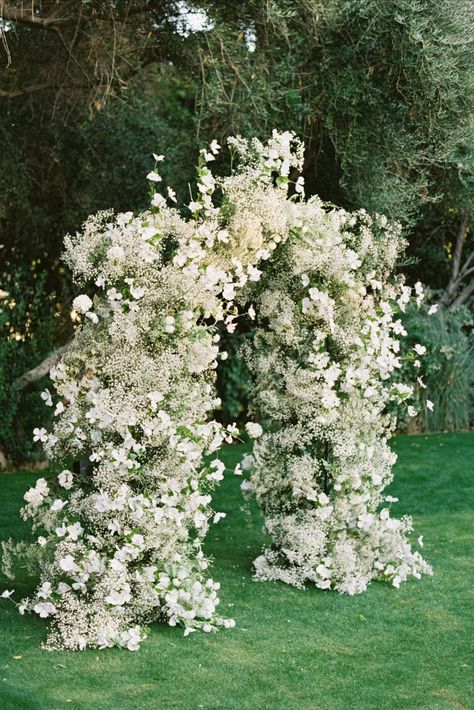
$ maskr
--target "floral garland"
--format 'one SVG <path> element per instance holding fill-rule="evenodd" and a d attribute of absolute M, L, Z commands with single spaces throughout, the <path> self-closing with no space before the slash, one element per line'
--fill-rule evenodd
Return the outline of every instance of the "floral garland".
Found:
<path fill-rule="evenodd" d="M 267 143 L 231 138 L 228 145 L 240 158 L 239 167 L 228 177 L 216 179 L 208 166 L 221 147 L 214 141 L 199 154 L 196 196 L 187 207 L 191 216 L 185 219 L 172 204 L 177 200 L 172 189 L 159 193 L 161 155 L 149 175 L 151 208 L 140 215 L 103 212 L 88 219 L 81 234 L 66 238 L 66 260 L 79 284 L 96 289 L 93 298 L 83 293 L 73 301 L 74 314 L 81 322 L 71 347 L 51 373 L 56 392 L 42 395 L 57 417 L 52 433 L 38 427 L 34 433 L 51 459 L 87 457 L 87 466 L 77 471 L 63 470 L 55 481 L 41 479 L 26 494 L 22 517 L 31 520 L 36 542 L 5 543 L 3 569 L 12 578 L 16 557 L 22 557 L 41 580 L 33 595 L 18 604 L 20 612 L 31 611 L 52 622 L 47 647 L 77 649 L 118 645 L 135 651 L 146 635 L 146 625 L 157 618 L 185 628 L 185 634 L 235 625 L 217 614 L 219 584 L 208 578 L 202 543 L 209 526 L 224 516 L 211 508 L 211 490 L 223 478 L 224 466 L 216 454 L 224 441 L 232 441 L 238 431 L 210 419 L 219 402 L 214 391 L 215 369 L 226 353 L 219 350 L 218 325 L 233 332 L 240 311 L 257 320 L 254 347 L 248 356 L 255 374 L 254 409 L 261 414 L 263 427 L 249 422 L 248 433 L 257 437 L 253 472 L 245 487 L 254 491 L 276 545 L 255 562 L 259 579 L 280 579 L 300 586 L 305 580 L 350 592 L 361 591 L 374 576 L 392 579 L 394 584 L 429 568 L 405 540 L 411 523 L 391 520 L 387 508 L 376 514 L 394 460 L 385 440 L 392 424 L 383 413 L 388 398 L 406 399 L 411 388 L 388 380 L 397 366 L 397 334 L 402 334 L 393 306 L 408 301 L 408 288 L 391 286 L 388 279 L 400 244 L 396 230 L 377 218 L 324 209 L 319 200 L 304 201 L 303 178 L 297 178 L 289 198 L 290 170 L 302 168 L 303 146 L 291 133 L 274 133 Z M 214 205 L 213 192 L 219 187 L 220 207 Z"/>

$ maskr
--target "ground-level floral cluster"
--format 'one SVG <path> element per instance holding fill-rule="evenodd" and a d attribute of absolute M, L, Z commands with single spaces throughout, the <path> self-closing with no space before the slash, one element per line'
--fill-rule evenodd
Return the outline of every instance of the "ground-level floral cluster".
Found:
<path fill-rule="evenodd" d="M 397 500 L 383 492 L 393 478 L 392 468 L 396 458 L 387 443 L 395 423 L 386 410 L 391 400 L 408 404 L 414 388 L 396 380 L 401 365 L 400 338 L 406 334 L 398 316 L 412 296 L 412 290 L 392 278 L 396 257 L 402 246 L 398 227 L 387 223 L 384 217 L 370 217 L 364 210 L 351 214 L 339 209 L 325 209 L 317 197 L 298 204 L 290 236 L 268 268 L 259 284 L 245 294 L 254 300 L 257 320 L 252 343 L 246 354 L 253 377 L 253 407 L 263 426 L 254 427 L 248 432 L 256 438 L 253 458 L 247 457 L 243 466 L 252 471 L 243 488 L 256 496 L 273 542 L 254 563 L 258 580 L 280 580 L 299 587 L 309 581 L 318 587 L 353 594 L 364 591 L 372 579 L 386 580 L 398 587 L 405 579 L 432 571 L 418 551 L 413 551 L 407 535 L 413 527 L 410 518 L 394 519 L 389 508 Z M 424 350 L 419 345 L 410 356 L 415 371 Z M 421 284 L 416 284 L 414 296 L 419 305 L 424 297 Z"/>
<path fill-rule="evenodd" d="M 195 196 L 187 206 L 188 218 L 176 209 L 174 190 L 160 191 L 159 155 L 150 175 L 151 209 L 138 215 L 101 213 L 88 219 L 81 234 L 66 238 L 66 261 L 84 292 L 73 301 L 74 314 L 82 322 L 65 356 L 51 373 L 54 387 L 41 395 L 57 416 L 52 433 L 38 427 L 34 433 L 51 459 L 85 459 L 88 465 L 64 469 L 55 480 L 40 479 L 26 494 L 22 516 L 32 522 L 35 543 L 6 543 L 3 570 L 13 577 L 16 557 L 22 557 L 41 580 L 32 596 L 19 602 L 20 612 L 31 611 L 51 621 L 48 647 L 75 649 L 118 645 L 135 651 L 146 634 L 146 625 L 159 618 L 188 632 L 235 625 L 217 613 L 219 584 L 210 578 L 202 544 L 210 523 L 224 516 L 211 508 L 211 492 L 225 472 L 217 453 L 224 441 L 231 442 L 238 431 L 213 420 L 213 410 L 220 405 L 214 390 L 215 369 L 227 354 L 220 350 L 218 328 L 233 330 L 244 311 L 257 322 L 249 361 L 255 374 L 254 407 L 263 424 L 248 424 L 249 435 L 257 437 L 253 460 L 247 456 L 244 467 L 254 467 L 246 488 L 254 491 L 275 544 L 255 562 L 259 579 L 280 579 L 299 586 L 308 580 L 354 594 L 376 576 L 398 583 L 430 569 L 407 541 L 411 521 L 391 519 L 382 490 L 391 479 L 392 456 L 386 441 L 393 423 L 384 413 L 389 398 L 408 399 L 410 388 L 392 379 L 399 365 L 397 336 L 404 334 L 395 309 L 406 305 L 411 290 L 389 281 L 399 246 L 397 229 L 362 212 L 355 215 L 325 208 L 316 198 L 305 202 L 302 177 L 291 183 L 289 175 L 302 168 L 303 149 L 292 133 L 274 133 L 267 143 L 229 139 L 229 146 L 240 158 L 231 176 L 217 179 L 209 167 L 221 147 L 214 141 L 200 153 Z M 212 197 L 219 188 L 219 207 Z"/>

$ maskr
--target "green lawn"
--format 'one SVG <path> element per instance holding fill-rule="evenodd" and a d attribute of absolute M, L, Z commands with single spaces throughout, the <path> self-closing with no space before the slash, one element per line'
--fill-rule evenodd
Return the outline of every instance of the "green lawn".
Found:
<path fill-rule="evenodd" d="M 213 577 L 220 581 L 223 612 L 236 618 L 237 628 L 212 635 L 194 634 L 184 639 L 181 630 L 156 625 L 138 653 L 116 650 L 70 653 L 41 651 L 40 644 L 45 636 L 45 622 L 34 616 L 19 616 L 10 602 L 0 600 L 2 618 L 0 710 L 116 710 L 221 709 L 230 710 L 441 710 L 473 708 L 472 675 L 472 610 L 473 582 L 471 561 L 474 517 L 471 509 L 474 490 L 474 434 L 465 434 L 398 437 L 393 444 L 399 455 L 396 480 L 390 492 L 401 497 L 397 513 L 411 512 L 415 518 L 416 534 L 424 534 L 426 557 L 434 567 L 434 577 L 408 583 L 398 590 L 375 582 L 365 594 L 353 598 L 313 589 L 299 591 L 282 584 L 252 582 L 251 561 L 259 552 L 263 538 L 258 511 L 244 507 L 239 490 L 240 479 L 229 473 L 215 497 L 217 509 L 227 511 L 227 517 L 214 527 L 207 546 L 214 559 Z M 37 474 L 2 475 L 1 537 L 23 535 L 17 514 L 24 491 Z M 230 466 L 241 456 L 242 447 L 227 448 L 224 456 Z M 15 589 L 25 594 L 32 584 L 23 580 Z"/>

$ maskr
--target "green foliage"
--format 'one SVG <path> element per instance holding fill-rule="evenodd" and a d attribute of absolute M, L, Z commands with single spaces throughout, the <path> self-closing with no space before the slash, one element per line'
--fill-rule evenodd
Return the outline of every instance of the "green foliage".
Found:
<path fill-rule="evenodd" d="M 205 4 L 216 25 L 213 31 L 195 40 L 201 50 L 195 54 L 204 77 L 199 119 L 206 132 L 239 132 L 259 135 L 273 127 L 297 130 L 309 146 L 306 164 L 307 183 L 325 199 L 384 213 L 407 224 L 418 221 L 421 204 L 444 198 L 446 190 L 455 201 L 472 204 L 474 127 L 472 121 L 474 82 L 472 42 L 474 15 L 470 1 L 462 0 L 441 3 L 436 0 L 324 0 L 305 0 L 297 4 L 288 0 L 260 3 L 250 0 L 231 6 L 210 0 Z M 252 28 L 256 37 L 255 53 L 246 49 L 244 28 Z"/>
<path fill-rule="evenodd" d="M 144 207 L 148 197 L 146 175 L 153 165 L 152 152 L 166 152 L 168 160 L 163 169 L 163 177 L 182 194 L 186 193 L 188 180 L 193 173 L 193 166 L 198 144 L 193 128 L 192 106 L 189 102 L 190 86 L 175 70 L 154 65 L 136 79 L 136 84 L 129 89 L 128 101 L 110 102 L 105 109 L 89 117 L 79 113 L 66 123 L 59 117 L 41 124 L 38 139 L 37 118 L 27 105 L 10 106 L 5 115 L 0 117 L 0 135 L 8 136 L 0 161 L 0 222 L 5 253 L 12 263 L 22 263 L 40 258 L 52 268 L 62 251 L 64 234 L 77 229 L 88 215 L 100 209 L 137 210 Z M 176 166 L 171 173 L 167 165 Z"/>
<path fill-rule="evenodd" d="M 29 267 L 16 267 L 4 274 L 1 282 L 4 290 L 8 295 L 0 300 L 0 405 L 2 413 L 0 420 L 0 446 L 12 464 L 41 457 L 40 447 L 32 445 L 32 428 L 47 422 L 48 412 L 39 394 L 46 382 L 40 382 L 20 392 L 14 387 L 15 381 L 28 370 L 34 367 L 49 353 L 56 343 L 63 343 L 69 335 L 68 317 L 61 314 L 60 303 L 66 301 L 66 293 L 58 294 L 48 282 L 48 274 L 36 262 Z"/>
<path fill-rule="evenodd" d="M 246 420 L 248 405 L 250 374 L 241 352 L 242 345 L 246 339 L 246 334 L 237 331 L 232 334 L 226 333 L 222 334 L 221 348 L 228 353 L 228 357 L 218 369 L 217 390 L 222 403 L 218 418 L 225 424 L 236 422 L 242 425 Z"/>
<path fill-rule="evenodd" d="M 252 582 L 250 565 L 265 542 L 261 519 L 253 502 L 243 511 L 239 476 L 227 475 L 215 495 L 215 509 L 227 512 L 227 517 L 211 530 L 206 552 L 213 556 L 215 573 L 221 584 L 221 609 L 236 618 L 237 628 L 215 634 L 193 634 L 184 639 L 181 630 L 154 623 L 147 643 L 137 655 L 118 650 L 47 653 L 39 647 L 45 632 L 43 620 L 33 615 L 20 616 L 10 601 L 0 600 L 3 632 L 0 641 L 3 662 L 0 704 L 3 710 L 53 710 L 70 707 L 74 710 L 129 710 L 187 710 L 202 707 L 211 710 L 400 710 L 444 710 L 470 707 L 472 695 L 471 659 L 472 620 L 465 606 L 472 592 L 472 580 L 467 572 L 472 554 L 472 512 L 469 505 L 474 493 L 474 481 L 469 463 L 474 458 L 474 434 L 396 437 L 393 445 L 400 458 L 390 495 L 400 497 L 400 513 L 414 512 L 416 525 L 425 532 L 425 554 L 434 567 L 434 576 L 411 583 L 396 591 L 385 585 L 372 585 L 365 594 L 351 597 L 309 588 L 303 592 L 286 585 Z M 2 501 L 0 523 L 5 535 L 24 539 L 26 524 L 16 515 L 26 489 L 35 482 L 34 474 L 2 475 Z M 34 582 L 22 569 L 16 581 L 1 580 L 1 588 L 16 589 L 15 595 L 30 595 Z M 223 460 L 231 471 L 242 456 L 246 447 L 233 446 L 223 450 Z"/>
<path fill-rule="evenodd" d="M 413 307 L 409 307 L 403 320 L 409 336 L 403 339 L 403 348 L 412 352 L 415 344 L 419 343 L 427 348 L 427 353 L 420 360 L 422 364 L 418 373 L 427 387 L 425 388 L 414 382 L 420 411 L 414 423 L 405 422 L 405 426 L 424 431 L 455 431 L 469 428 L 474 419 L 474 336 L 472 315 L 465 310 L 455 311 L 440 308 L 436 314 L 428 316 L 425 309 L 419 311 Z M 434 405 L 432 412 L 426 405 L 429 399 Z M 402 374 L 410 381 L 408 368 Z M 409 369 L 413 380 L 413 365 Z"/>

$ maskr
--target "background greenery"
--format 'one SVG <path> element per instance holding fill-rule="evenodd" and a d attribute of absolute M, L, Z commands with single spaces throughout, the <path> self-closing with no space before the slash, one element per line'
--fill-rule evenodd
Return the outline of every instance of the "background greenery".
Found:
<path fill-rule="evenodd" d="M 364 594 L 353 597 L 307 588 L 304 592 L 279 583 L 257 583 L 250 578 L 251 563 L 264 543 L 261 518 L 255 505 L 244 506 L 239 488 L 242 479 L 229 472 L 214 496 L 215 508 L 228 514 L 210 533 L 206 551 L 214 557 L 213 576 L 221 582 L 221 603 L 224 613 L 236 617 L 236 629 L 208 635 L 198 632 L 185 639 L 179 629 L 156 624 L 137 654 L 115 649 L 100 652 L 89 650 L 79 653 L 42 651 L 39 646 L 45 635 L 45 622 L 37 617 L 19 615 L 9 600 L 0 600 L 3 632 L 0 641 L 2 668 L 0 703 L 2 710 L 108 710 L 149 709 L 264 710 L 268 708 L 312 710 L 448 710 L 473 707 L 473 610 L 471 553 L 473 541 L 472 513 L 469 503 L 474 493 L 474 483 L 467 462 L 474 459 L 474 433 L 436 435 L 400 436 L 392 442 L 399 458 L 391 494 L 400 497 L 396 512 L 414 514 L 415 535 L 424 534 L 426 559 L 434 566 L 434 577 L 409 582 L 398 590 L 376 582 Z M 27 528 L 16 515 L 25 489 L 35 481 L 33 473 L 1 474 L 3 503 L 0 513 L 1 537 L 24 538 Z M 244 446 L 231 446 L 224 451 L 224 460 L 231 471 L 242 455 Z M 17 598 L 33 589 L 34 580 L 22 576 L 13 584 Z"/>
<path fill-rule="evenodd" d="M 104 0 L 23 2 L 2 0 L 0 12 L 5 27 L 0 82 L 0 290 L 9 294 L 0 300 L 0 404 L 6 415 L 0 427 L 0 446 L 14 464 L 33 456 L 29 442 L 32 419 L 39 425 L 41 415 L 32 408 L 32 389 L 11 397 L 14 380 L 72 335 L 68 312 L 73 293 L 69 275 L 59 262 L 65 232 L 77 230 L 88 213 L 104 208 L 140 210 L 146 203 L 146 174 L 152 164 L 152 151 L 166 154 L 163 175 L 185 201 L 198 147 L 213 137 L 223 142 L 229 134 L 267 136 L 273 128 L 294 130 L 305 140 L 307 151 L 304 172 L 308 192 L 345 207 L 377 210 L 402 221 L 408 242 L 407 257 L 402 267 L 411 283 L 420 280 L 431 288 L 433 300 L 444 302 L 443 326 L 436 338 L 426 319 L 416 326 L 421 339 L 436 345 L 431 367 L 448 381 L 473 344 L 470 318 L 456 315 L 460 305 L 469 309 L 474 291 L 472 222 L 474 194 L 474 9 L 470 0 L 301 0 L 261 0 L 184 2 L 176 0 Z M 462 386 L 449 386 L 449 403 L 432 416 L 420 417 L 416 425 L 427 430 L 466 427 L 472 420 L 472 369 L 463 371 Z M 245 373 L 237 356 L 231 357 L 219 379 L 225 420 L 245 416 Z M 457 351 L 448 374 L 446 354 L 433 361 L 446 346 Z M 224 152 L 215 169 L 229 171 L 229 155 Z M 461 245 L 460 272 L 455 279 L 456 249 Z M 238 336 L 227 344 L 231 353 L 238 353 Z M 433 401 L 438 395 L 429 386 L 428 395 Z"/>

